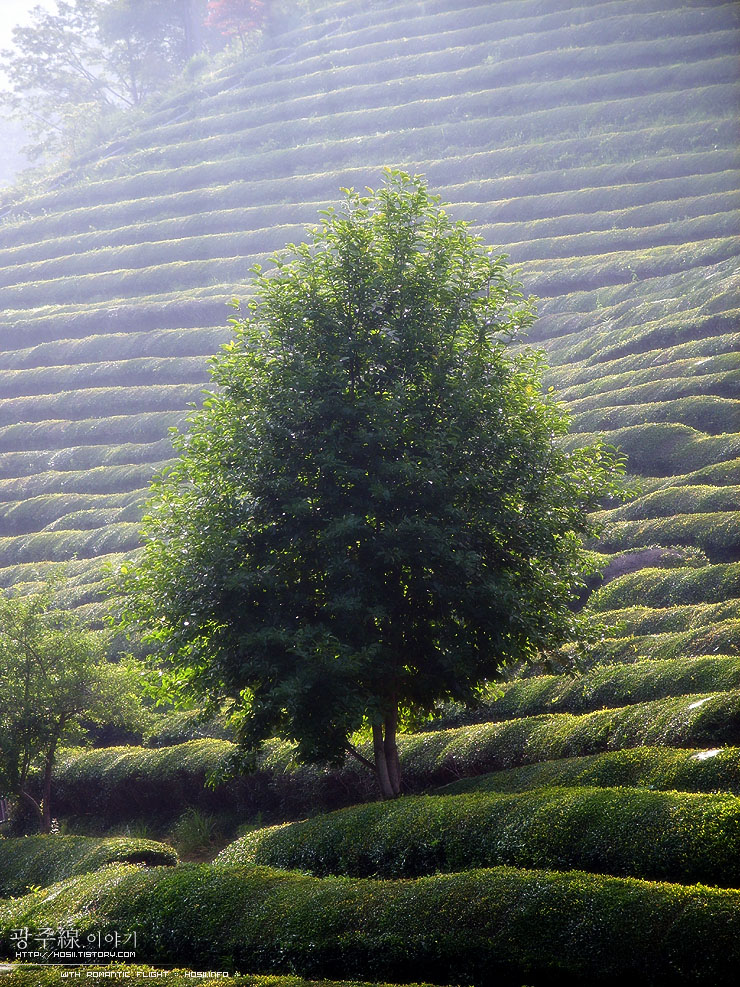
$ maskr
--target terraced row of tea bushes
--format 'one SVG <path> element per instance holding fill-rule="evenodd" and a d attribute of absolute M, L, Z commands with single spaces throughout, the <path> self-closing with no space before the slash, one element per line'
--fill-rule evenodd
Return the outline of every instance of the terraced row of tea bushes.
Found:
<path fill-rule="evenodd" d="M 671 385 L 685 381 L 688 387 L 695 382 L 710 383 L 737 370 L 740 365 L 740 354 L 734 349 L 707 354 L 703 351 L 696 355 L 676 354 L 675 349 L 655 350 L 643 354 L 633 361 L 640 369 L 618 369 L 612 374 L 604 373 L 605 368 L 599 368 L 599 377 L 569 386 L 558 388 L 559 399 L 567 401 L 572 409 L 579 401 L 605 399 L 605 395 L 619 393 L 620 399 L 630 401 L 656 382 L 662 386 L 665 381 Z M 558 380 L 559 375 L 551 369 L 548 376 L 553 381 Z M 705 347 L 709 340 L 701 340 L 701 345 Z M 622 360 L 614 362 L 623 366 Z"/>
<path fill-rule="evenodd" d="M 646 607 L 658 607 L 668 602 L 672 605 L 692 605 L 704 602 L 719 602 L 740 596 L 740 563 L 729 563 L 695 568 L 681 567 L 669 569 L 643 568 L 639 571 L 619 577 L 598 590 L 589 600 L 589 608 L 598 611 L 609 611 L 629 606 L 638 600 Z"/>
<path fill-rule="evenodd" d="M 661 401 L 655 403 L 619 405 L 573 414 L 573 430 L 589 432 L 627 427 L 652 422 L 678 422 L 712 435 L 732 430 L 733 423 L 740 425 L 740 401 L 710 395 L 699 394 L 693 396 Z"/>
<path fill-rule="evenodd" d="M 73 558 L 91 558 L 107 554 L 133 551 L 140 546 L 140 521 L 110 523 L 105 512 L 96 512 L 93 517 L 80 519 L 80 529 L 58 530 L 0 538 L 0 567 L 21 563 L 56 561 L 63 562 Z"/>
<path fill-rule="evenodd" d="M 71 421 L 58 420 L 39 423 L 21 423 L 0 428 L 0 452 L 47 450 L 59 448 L 66 450 L 78 443 L 92 446 L 101 444 L 105 447 L 118 443 L 156 443 L 170 427 L 179 425 L 184 419 L 185 411 L 151 411 L 127 415 L 117 415 L 105 418 L 94 418 Z"/>
<path fill-rule="evenodd" d="M 64 473 L 68 471 L 74 472 L 108 466 L 146 465 L 152 467 L 172 459 L 172 444 L 169 436 L 152 442 L 120 442 L 116 444 L 99 444 L 62 446 L 52 450 L 37 449 L 25 452 L 21 451 L 0 454 L 0 478 L 16 480 L 49 471 Z"/>
<path fill-rule="evenodd" d="M 469 792 L 521 792 L 562 786 L 571 787 L 632 787 L 661 791 L 702 792 L 711 793 L 721 791 L 740 794 L 740 747 L 706 748 L 702 750 L 646 746 L 577 757 L 545 761 L 458 780 L 438 789 L 439 794 L 459 794 Z"/>
<path fill-rule="evenodd" d="M 624 375 L 612 379 L 616 386 L 609 387 L 609 379 L 600 379 L 601 389 L 581 398 L 569 401 L 569 409 L 574 415 L 592 409 L 660 402 L 704 394 L 728 398 L 736 398 L 740 392 L 740 373 L 737 369 L 740 354 L 732 352 L 716 356 L 712 359 L 680 361 L 643 372 L 640 376 L 646 379 L 646 383 L 630 385 L 625 378 L 638 374 Z M 724 365 L 731 368 L 718 372 L 711 372 L 713 366 Z M 586 389 L 582 384 L 580 390 Z"/>
<path fill-rule="evenodd" d="M 737 654 L 740 648 L 740 620 L 730 619 L 716 624 L 685 631 L 606 639 L 591 649 L 590 661 L 597 664 L 636 662 L 644 659 L 665 660 L 714 654 Z"/>
<path fill-rule="evenodd" d="M 293 818 L 313 809 L 332 808 L 377 797 L 371 772 L 352 761 L 339 770 L 293 765 L 291 745 L 277 742 L 266 745 L 258 759 L 258 770 L 215 789 L 203 787 L 207 777 L 221 777 L 233 762 L 235 747 L 225 741 L 204 739 L 166 748 L 114 748 L 71 752 L 60 761 L 55 772 L 55 806 L 59 815 L 75 815 L 83 805 L 86 811 L 110 819 L 181 812 L 190 804 L 204 808 L 222 807 L 225 800 L 247 816 L 262 812 Z M 653 744 L 691 747 L 740 743 L 740 691 L 733 691 L 665 698 L 614 709 L 601 710 L 578 716 L 562 713 L 401 736 L 400 751 L 406 787 L 410 792 L 463 777 L 522 764 Z"/>
<path fill-rule="evenodd" d="M 620 521 L 608 526 L 601 536 L 599 544 L 601 549 L 608 552 L 651 544 L 670 545 L 691 545 L 700 547 L 713 562 L 734 561 L 740 557 L 740 512 L 733 510 L 678 515 L 642 521 Z"/>
<path fill-rule="evenodd" d="M 740 687 L 740 656 L 713 655 L 694 658 L 638 661 L 633 664 L 597 666 L 580 676 L 557 675 L 539 676 L 515 681 L 491 689 L 492 697 L 483 701 L 478 709 L 466 709 L 452 705 L 446 707 L 440 719 L 431 725 L 435 729 L 457 727 L 465 724 L 493 722 L 552 713 L 580 714 L 673 696 L 731 690 Z"/>
<path fill-rule="evenodd" d="M 0 897 L 24 895 L 32 887 L 45 887 L 70 877 L 90 872 L 112 863 L 142 864 L 146 866 L 174 866 L 178 860 L 176 852 L 168 845 L 150 840 L 130 838 L 105 838 L 53 835 L 0 839 Z"/>
<path fill-rule="evenodd" d="M 740 618 L 740 600 L 732 599 L 720 603 L 657 608 L 635 607 L 603 612 L 605 619 L 611 624 L 619 628 L 620 633 L 638 635 L 672 632 L 680 632 L 726 620 Z"/>
<path fill-rule="evenodd" d="M 522 976 L 540 983 L 605 984 L 627 977 L 655 985 L 712 985 L 731 982 L 740 959 L 740 892 L 585 874 L 498 868 L 400 881 L 317 878 L 258 867 L 189 865 L 143 872 L 126 866 L 72 879 L 45 895 L 0 903 L 0 929 L 6 942 L 10 931 L 20 925 L 35 929 L 68 925 L 71 915 L 82 935 L 94 928 L 144 928 L 138 959 L 151 963 L 175 963 L 317 977 L 372 977 L 391 981 L 480 982 L 521 983 Z"/>
<path fill-rule="evenodd" d="M 82 388 L 50 394 L 25 396 L 0 400 L 0 427 L 15 423 L 46 422 L 62 420 L 87 420 L 112 409 L 119 415 L 134 415 L 165 411 L 180 411 L 191 403 L 202 400 L 203 392 L 202 384 L 161 384 L 149 386 L 123 386 Z"/>
<path fill-rule="evenodd" d="M 503 865 L 527 868 L 578 869 L 607 874 L 735 887 L 740 879 L 740 799 L 733 795 L 652 792 L 639 789 L 574 787 L 535 790 L 516 794 L 481 792 L 446 796 L 432 795 L 407 798 L 392 804 L 381 803 L 359 806 L 285 825 L 254 830 L 223 849 L 215 864 L 249 863 L 306 871 L 317 876 L 342 875 L 353 877 L 409 877 Z"/>
<path fill-rule="evenodd" d="M 166 978 L 167 987 L 212 987 L 214 978 L 212 973 L 170 968 L 164 969 L 140 965 L 112 964 L 104 967 L 80 966 L 75 969 L 86 980 L 130 980 L 142 982 L 154 982 Z M 247 975 L 220 976 L 217 982 L 224 987 L 392 987 L 392 985 L 352 981 L 307 981 L 295 976 Z M 4 987 L 60 987 L 60 971 L 58 967 L 49 967 L 25 966 L 16 964 L 6 975 L 0 974 Z M 431 987 L 431 985 L 419 985 L 419 987 Z"/>
<path fill-rule="evenodd" d="M 572 437 L 564 444 L 569 447 L 588 443 L 600 437 L 618 448 L 629 457 L 629 467 L 632 472 L 652 476 L 673 476 L 682 470 L 693 471 L 714 465 L 723 460 L 734 460 L 740 456 L 740 435 L 735 434 L 706 436 L 701 431 L 683 424 L 665 422 L 636 425 L 593 433 L 582 433 Z"/>
<path fill-rule="evenodd" d="M 149 358 L 143 357 L 94 363 L 59 366 L 42 366 L 29 370 L 6 371 L 3 377 L 4 385 L 3 390 L 4 398 L 25 397 L 32 395 L 41 395 L 102 387 L 135 387 L 174 384 L 199 384 L 209 380 L 207 361 L 204 357 L 171 357 L 165 358 Z"/>
<path fill-rule="evenodd" d="M 26 534 L 42 528 L 47 528 L 60 518 L 79 512 L 96 511 L 103 511 L 113 520 L 137 520 L 141 497 L 140 491 L 136 491 L 119 494 L 52 494 L 11 502 L 0 506 L 0 526 L 6 535 Z M 132 516 L 125 516 L 128 508 L 134 508 Z"/>
<path fill-rule="evenodd" d="M 623 520 L 636 520 L 662 518 L 682 514 L 740 510 L 740 485 L 730 485 L 718 486 L 685 484 L 676 487 L 668 486 L 642 496 L 639 500 L 602 514 L 601 517 L 611 523 Z"/>
<path fill-rule="evenodd" d="M 97 467 L 87 470 L 49 471 L 28 476 L 0 480 L 0 498 L 10 507 L 10 503 L 43 496 L 52 497 L 77 495 L 93 497 L 137 494 L 148 485 L 157 464 Z M 57 493 L 61 489 L 65 490 L 64 494 Z"/>

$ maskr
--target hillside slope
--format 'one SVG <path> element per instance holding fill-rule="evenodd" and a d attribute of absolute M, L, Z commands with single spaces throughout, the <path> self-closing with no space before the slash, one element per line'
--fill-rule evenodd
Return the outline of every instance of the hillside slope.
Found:
<path fill-rule="evenodd" d="M 251 917 L 235 931 L 231 957 L 253 971 L 332 975 L 349 948 L 352 975 L 402 980 L 448 976 L 450 982 L 490 983 L 497 970 L 515 985 L 569 983 L 735 983 L 738 899 L 735 853 L 740 797 L 740 146 L 740 8 L 711 0 L 418 0 L 321 4 L 252 62 L 215 74 L 21 201 L 8 192 L 0 230 L 0 585 L 28 589 L 66 561 L 71 603 L 93 618 L 100 614 L 101 565 L 136 547 L 142 499 L 149 477 L 172 454 L 167 432 L 208 384 L 207 359 L 227 337 L 228 299 L 248 293 L 248 268 L 291 240 L 348 186 L 378 186 L 385 164 L 418 173 L 492 244 L 509 253 L 541 311 L 529 340 L 548 351 L 550 382 L 573 413 L 574 443 L 601 433 L 623 449 L 642 485 L 640 496 L 608 513 L 600 549 L 613 557 L 604 583 L 587 602 L 618 629 L 591 652 L 584 676 L 540 675 L 505 684 L 502 697 L 473 714 L 451 710 L 439 729 L 402 738 L 402 760 L 410 791 L 457 781 L 435 796 L 358 810 L 365 823 L 353 831 L 354 811 L 255 835 L 229 853 L 265 864 L 251 875 L 215 865 L 180 874 L 121 876 L 121 899 L 96 875 L 75 879 L 62 896 L 0 903 L 0 923 L 58 921 L 60 904 L 87 916 L 89 901 L 104 901 L 112 926 L 160 893 L 178 912 L 162 928 L 188 920 L 169 885 L 200 881 L 216 901 L 262 900 L 275 882 L 299 881 L 345 921 L 345 908 L 330 904 L 346 873 L 390 917 L 363 941 L 369 918 L 322 925 L 321 954 L 292 897 L 274 925 L 259 926 L 259 948 L 248 952 Z M 225 805 L 282 821 L 369 797 L 369 782 L 355 769 L 295 768 L 288 744 L 267 745 L 257 773 L 215 791 L 202 788 L 205 772 L 227 761 L 232 745 L 216 736 L 177 745 L 171 734 L 159 747 L 68 752 L 57 771 L 57 811 L 111 819 Z M 419 880 L 425 894 L 410 935 L 422 964 L 415 968 L 391 905 L 408 893 L 403 879 L 448 868 L 461 874 Z M 164 962 L 186 942 L 198 964 L 230 921 L 210 940 L 197 922 L 139 959 Z M 480 901 L 480 937 L 471 959 L 446 917 Z M 271 866 L 299 866 L 317 877 L 274 876 Z M 450 953 L 440 971 L 436 949 L 445 934 Z M 387 867 L 383 883 L 361 883 Z M 363 845 L 368 820 L 378 837 Z"/>

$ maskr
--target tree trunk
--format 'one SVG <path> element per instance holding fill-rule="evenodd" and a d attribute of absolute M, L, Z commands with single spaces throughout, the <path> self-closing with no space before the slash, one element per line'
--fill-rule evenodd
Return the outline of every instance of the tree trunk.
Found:
<path fill-rule="evenodd" d="M 383 727 L 379 724 L 373 724 L 372 728 L 375 766 L 376 775 L 383 799 L 392 798 L 394 794 L 389 774 L 386 758 L 383 734 Z"/>
<path fill-rule="evenodd" d="M 384 752 L 391 786 L 395 796 L 400 795 L 401 791 L 401 770 L 397 744 L 398 709 L 396 704 L 385 720 Z"/>
<path fill-rule="evenodd" d="M 397 727 L 398 713 L 396 705 L 391 713 L 386 716 L 383 724 L 372 724 L 375 767 L 376 775 L 383 798 L 387 799 L 397 797 L 401 791 L 401 771 L 397 745 Z"/>

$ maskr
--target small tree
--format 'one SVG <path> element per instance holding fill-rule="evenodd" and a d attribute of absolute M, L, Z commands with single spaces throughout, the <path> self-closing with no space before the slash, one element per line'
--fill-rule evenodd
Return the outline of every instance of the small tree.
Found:
<path fill-rule="evenodd" d="M 82 628 L 70 613 L 55 606 L 52 599 L 53 587 L 48 585 L 42 593 L 28 597 L 0 595 L 0 679 L 3 685 L 0 695 L 0 785 L 33 810 L 43 834 L 50 832 L 52 779 L 53 770 L 60 745 L 85 738 L 82 721 L 97 723 L 134 722 L 140 709 L 134 669 L 128 663 L 112 664 L 105 661 L 105 636 Z M 35 794 L 40 787 L 40 799 Z"/>
<path fill-rule="evenodd" d="M 421 181 L 389 170 L 384 188 L 365 197 L 350 191 L 340 212 L 328 211 L 308 242 L 276 257 L 274 272 L 256 277 L 257 296 L 212 368 L 218 391 L 190 419 L 190 433 L 176 442 L 181 458 L 156 480 L 145 526 L 146 546 L 141 564 L 123 574 L 129 596 L 123 622 L 143 625 L 167 653 L 186 688 L 211 698 L 231 697 L 241 711 L 241 738 L 250 747 L 274 733 L 296 740 L 301 759 L 340 762 L 349 752 L 374 770 L 384 797 L 400 793 L 401 777 L 396 737 L 404 718 L 428 713 L 445 697 L 472 704 L 482 682 L 560 645 L 581 638 L 588 628 L 572 607 L 574 591 L 594 569 L 581 540 L 595 530 L 588 513 L 601 499 L 618 491 L 622 465 L 601 444 L 566 452 L 559 443 L 569 424 L 564 408 L 541 390 L 542 357 L 506 346 L 534 318 L 500 257 L 492 256 L 461 222 L 452 222 Z M 350 738 L 365 723 L 372 729 L 372 754 L 357 750 Z"/>
<path fill-rule="evenodd" d="M 215 29 L 224 36 L 231 38 L 238 37 L 241 44 L 242 52 L 246 51 L 246 41 L 248 36 L 264 27 L 268 11 L 265 0 L 209 0 L 206 27 Z"/>

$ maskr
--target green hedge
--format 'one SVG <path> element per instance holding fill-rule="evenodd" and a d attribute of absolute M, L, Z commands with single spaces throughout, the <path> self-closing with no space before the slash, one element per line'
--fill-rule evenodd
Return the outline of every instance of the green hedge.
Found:
<path fill-rule="evenodd" d="M 721 603 L 668 606 L 656 608 L 635 606 L 602 612 L 604 618 L 610 625 L 618 628 L 620 634 L 646 635 L 687 631 L 717 624 L 723 621 L 740 618 L 740 599 L 729 599 Z"/>
<path fill-rule="evenodd" d="M 172 847 L 151 840 L 131 838 L 101 838 L 74 836 L 51 835 L 0 839 L 0 896 L 22 895 L 35 886 L 45 887 L 69 877 L 90 872 L 112 863 L 139 863 L 148 866 L 164 866 L 177 864 L 177 854 Z"/>
<path fill-rule="evenodd" d="M 140 962 L 293 974 L 315 978 L 371 978 L 375 980 L 519 984 L 525 979 L 545 984 L 612 984 L 628 982 L 657 985 L 716 985 L 734 982 L 740 960 L 740 891 L 651 882 L 574 872 L 524 871 L 506 867 L 398 881 L 311 877 L 262 867 L 185 865 L 173 870 L 140 871 L 126 866 L 70 880 L 45 894 L 0 903 L 0 936 L 5 944 L 12 929 L 28 926 L 32 930 L 71 924 L 83 934 L 89 930 L 143 930 L 136 948 Z"/>
<path fill-rule="evenodd" d="M 684 750 L 666 747 L 640 747 L 586 756 L 549 761 L 507 769 L 456 781 L 439 789 L 440 794 L 456 794 L 475 791 L 492 792 L 518 792 L 554 786 L 639 787 L 662 791 L 709 792 L 725 791 L 740 795 L 740 747 L 728 747 Z"/>
<path fill-rule="evenodd" d="M 728 619 L 715 624 L 684 631 L 605 639 L 593 647 L 590 658 L 596 664 L 636 662 L 645 659 L 665 660 L 714 654 L 725 655 L 737 653 L 740 649 L 740 620 Z"/>
<path fill-rule="evenodd" d="M 599 542 L 603 551 L 614 551 L 656 543 L 663 545 L 696 545 L 706 552 L 713 561 L 735 561 L 728 556 L 736 556 L 740 550 L 740 511 L 726 511 L 682 515 L 643 521 L 620 521 L 607 527 Z"/>
<path fill-rule="evenodd" d="M 340 769 L 294 765 L 291 745 L 275 741 L 266 745 L 258 759 L 258 770 L 217 788 L 204 788 L 205 778 L 222 773 L 231 762 L 236 748 L 224 740 L 202 740 L 163 749 L 117 748 L 71 752 L 61 759 L 55 773 L 55 806 L 59 815 L 76 815 L 84 805 L 85 811 L 112 819 L 150 814 L 180 814 L 189 804 L 216 810 L 227 804 L 248 816 L 260 812 L 285 818 L 377 797 L 371 772 L 352 761 Z M 653 744 L 691 747 L 740 743 L 740 690 L 710 694 L 674 697 L 576 716 L 562 713 L 401 736 L 400 751 L 407 790 L 412 791 L 459 778 L 522 764 Z"/>
<path fill-rule="evenodd" d="M 360 877 L 410 877 L 506 864 L 526 868 L 580 869 L 598 873 L 737 887 L 740 880 L 740 799 L 733 795 L 676 793 L 617 788 L 556 788 L 509 795 L 479 791 L 449 796 L 430 795 L 353 807 L 300 822 L 252 831 L 230 845 L 216 858 L 215 864 L 251 863 L 310 872 L 318 876 L 337 875 Z"/>
<path fill-rule="evenodd" d="M 703 513 L 740 510 L 740 486 L 681 485 L 666 487 L 635 499 L 622 507 L 600 513 L 599 517 L 608 524 L 620 521 L 635 521 L 662 518 L 680 514 Z"/>
<path fill-rule="evenodd" d="M 588 672 L 575 676 L 562 675 L 540 676 L 492 687 L 493 694 L 476 709 L 467 709 L 451 704 L 443 710 L 440 719 L 432 724 L 433 728 L 461 726 L 465 724 L 497 721 L 549 713 L 586 713 L 606 707 L 616 707 L 690 693 L 724 691 L 740 687 L 740 656 L 712 656 L 694 658 L 644 661 L 626 665 L 597 666 Z"/>
<path fill-rule="evenodd" d="M 296 976 L 277 976 L 248 974 L 214 978 L 210 973 L 199 976 L 197 972 L 170 968 L 165 970 L 139 965 L 112 964 L 104 967 L 84 966 L 75 968 L 86 982 L 111 982 L 158 983 L 164 981 L 168 987 L 213 987 L 214 983 L 228 987 L 392 987 L 392 985 L 352 981 L 308 981 Z M 61 987 L 69 982 L 58 967 L 53 968 L 17 966 L 2 979 L 3 987 Z M 419 984 L 412 987 L 432 987 Z"/>
<path fill-rule="evenodd" d="M 740 597 L 740 563 L 727 563 L 697 568 L 682 568 L 664 569 L 648 568 L 614 579 L 591 596 L 589 600 L 589 608 L 599 611 L 613 610 L 639 603 L 645 606 L 654 607 L 720 602 L 735 597 Z"/>

